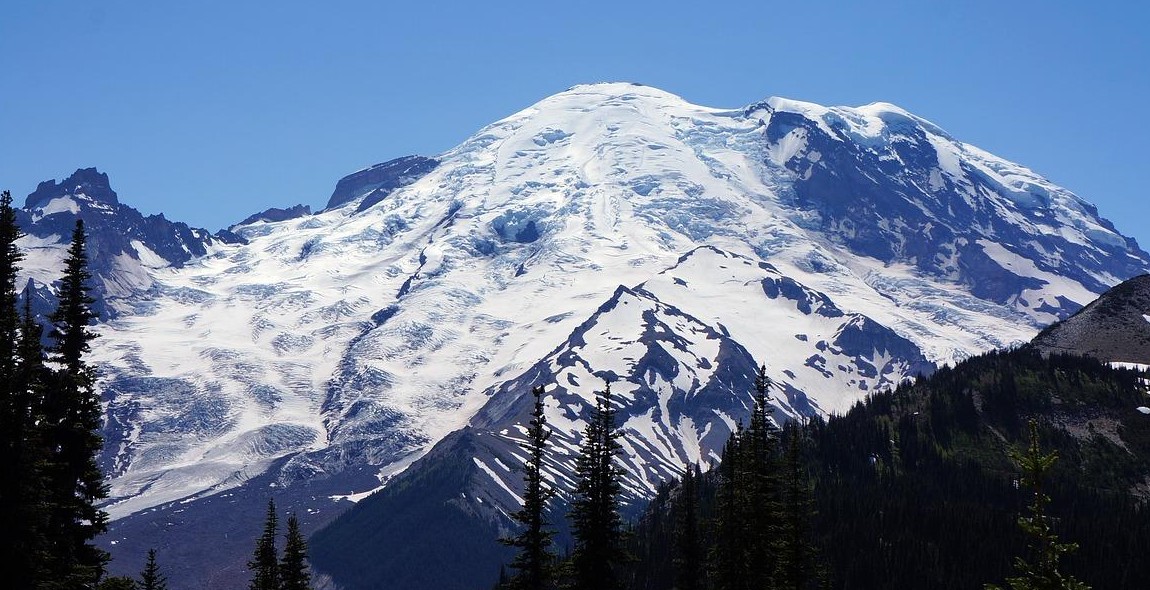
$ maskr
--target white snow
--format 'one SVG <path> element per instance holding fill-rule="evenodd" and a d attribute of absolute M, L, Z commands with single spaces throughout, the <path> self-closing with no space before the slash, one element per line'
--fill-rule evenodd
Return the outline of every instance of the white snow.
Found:
<path fill-rule="evenodd" d="M 521 497 L 505 483 L 501 477 L 483 461 L 478 458 L 473 458 L 473 462 L 485 473 L 511 497 L 515 505 L 521 505 L 523 501 Z"/>
<path fill-rule="evenodd" d="M 78 214 L 80 211 L 78 204 L 70 197 L 58 197 L 51 200 L 41 208 L 37 209 L 40 216 L 47 216 L 57 213 L 66 212 L 74 214 Z"/>
<path fill-rule="evenodd" d="M 131 240 L 130 242 L 140 261 L 145 267 L 155 269 L 163 268 L 169 266 L 170 262 L 154 252 L 144 244 L 138 240 Z"/>

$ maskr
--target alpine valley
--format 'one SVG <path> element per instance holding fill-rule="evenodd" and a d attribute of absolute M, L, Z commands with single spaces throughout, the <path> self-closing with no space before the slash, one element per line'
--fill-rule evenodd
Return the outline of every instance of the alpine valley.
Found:
<path fill-rule="evenodd" d="M 102 465 L 110 477 L 112 527 L 101 543 L 113 554 L 112 573 L 137 573 L 149 548 L 158 549 L 174 589 L 245 587 L 244 568 L 269 499 L 298 514 L 312 538 L 313 564 L 331 586 L 453 590 L 491 587 L 507 552 L 495 542 L 520 504 L 522 449 L 534 385 L 543 385 L 555 452 L 545 467 L 550 480 L 569 490 L 576 451 L 597 390 L 610 380 L 621 427 L 628 507 L 634 511 L 688 463 L 716 463 L 729 434 L 750 412 L 755 369 L 762 364 L 781 390 L 773 399 L 775 419 L 842 413 L 869 394 L 983 352 L 1029 341 L 1046 325 L 1069 316 L 1117 283 L 1150 270 L 1150 257 L 1077 196 L 1027 169 L 962 142 L 928 121 L 887 103 L 831 108 L 776 97 L 738 109 L 703 108 L 651 87 L 614 83 L 573 87 L 482 129 L 458 146 L 434 157 L 409 156 L 361 170 L 339 181 L 326 208 L 313 214 L 306 206 L 268 210 L 214 235 L 121 205 L 105 174 L 82 169 L 61 183 L 43 182 L 19 213 L 27 278 L 38 309 L 50 309 L 53 279 L 75 216 L 85 219 L 101 321 L 92 354 L 106 411 Z M 371 560 L 340 550 L 350 544 L 372 547 Z"/>

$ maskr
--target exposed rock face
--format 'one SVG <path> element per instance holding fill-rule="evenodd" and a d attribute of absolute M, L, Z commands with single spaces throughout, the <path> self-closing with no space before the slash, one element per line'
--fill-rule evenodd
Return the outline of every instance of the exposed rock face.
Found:
<path fill-rule="evenodd" d="M 1108 362 L 1126 362 L 1150 365 L 1150 275 L 1141 275 L 1126 281 L 1114 287 L 1072 316 L 1043 330 L 1032 342 L 1041 350 L 1048 353 L 1069 353 L 1094 357 Z"/>
<path fill-rule="evenodd" d="M 260 222 L 280 222 L 307 216 L 312 214 L 311 207 L 307 205 L 299 204 L 285 209 L 279 208 L 270 208 L 264 211 L 250 216 L 232 227 L 233 231 L 237 226 L 242 226 Z"/>
<path fill-rule="evenodd" d="M 361 197 L 366 197 L 357 207 L 361 212 L 379 202 L 397 189 L 411 184 L 431 171 L 439 164 L 437 160 L 420 156 L 412 155 L 384 162 L 356 172 L 339 180 L 326 208 L 333 209 Z"/>

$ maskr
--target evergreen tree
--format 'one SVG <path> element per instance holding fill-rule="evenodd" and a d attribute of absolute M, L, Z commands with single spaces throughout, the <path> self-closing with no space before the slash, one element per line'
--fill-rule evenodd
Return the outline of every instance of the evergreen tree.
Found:
<path fill-rule="evenodd" d="M 772 578 L 777 565 L 779 517 L 781 510 L 778 500 L 779 489 L 777 455 L 777 431 L 770 417 L 769 392 L 775 385 L 767 375 L 765 365 L 761 365 L 756 376 L 755 385 L 754 404 L 749 427 L 746 431 L 743 444 L 747 447 L 734 467 L 744 472 L 743 480 L 745 488 L 740 505 L 746 525 L 747 579 L 750 588 L 768 588 L 772 586 Z"/>
<path fill-rule="evenodd" d="M 21 255 L 15 243 L 19 236 L 9 191 L 3 191 L 0 195 L 0 471 L 8 475 L 16 468 L 18 456 L 24 443 L 20 430 L 23 425 L 19 417 L 20 411 L 16 398 L 19 387 L 15 379 L 17 356 L 17 312 L 15 287 Z M 14 487 L 16 483 L 6 476 L 0 484 L 0 516 L 4 517 L 3 522 L 10 522 L 11 517 L 9 511 L 16 508 L 14 503 L 17 491 Z M 15 540 L 8 535 L 0 535 L 4 555 L 12 555 L 13 548 L 7 545 Z"/>
<path fill-rule="evenodd" d="M 1015 567 L 1018 576 L 1006 579 L 1010 590 L 1090 590 L 1088 585 L 1058 571 L 1058 565 L 1062 556 L 1077 549 L 1077 545 L 1073 543 L 1061 543 L 1051 526 L 1051 519 L 1046 514 L 1046 507 L 1050 500 L 1042 488 L 1058 456 L 1056 452 L 1043 453 L 1039 444 L 1037 420 L 1031 419 L 1029 423 L 1029 444 L 1025 453 L 1011 453 L 1023 472 L 1022 482 L 1034 496 L 1028 508 L 1029 515 L 1018 518 L 1018 525 L 1029 538 L 1029 552 L 1036 561 L 1032 563 L 1021 557 L 1016 558 Z M 1001 590 L 998 586 L 987 584 L 986 590 Z"/>
<path fill-rule="evenodd" d="M 16 244 L 21 234 L 17 225 L 10 192 L 4 190 L 0 195 L 0 395 L 9 396 L 9 386 L 15 373 L 18 318 L 16 284 L 20 263 L 23 257 Z"/>
<path fill-rule="evenodd" d="M 570 511 L 575 545 L 571 561 L 574 588 L 578 590 L 615 590 L 621 587 L 620 564 L 624 561 L 619 498 L 621 491 L 621 470 L 614 464 L 615 456 L 621 448 L 615 428 L 615 411 L 612 405 L 610 386 L 609 382 L 597 396 L 595 410 L 584 431 L 584 437 L 576 463 L 576 488 Z"/>
<path fill-rule="evenodd" d="M 94 586 L 109 556 L 90 542 L 107 528 L 107 515 L 96 504 L 108 496 L 108 488 L 96 461 L 103 442 L 98 430 L 101 423 L 101 408 L 94 387 L 94 370 L 83 360 L 95 335 L 88 328 L 96 317 L 90 306 L 94 300 L 88 295 L 90 275 L 88 271 L 83 221 L 77 220 L 66 259 L 63 277 L 59 283 L 59 306 L 50 318 L 53 328 L 50 337 L 53 341 L 50 359 L 56 366 L 46 395 L 45 412 L 46 435 L 52 447 L 49 462 L 50 530 L 53 534 L 52 547 L 53 571 L 62 587 L 71 588 Z"/>
<path fill-rule="evenodd" d="M 255 549 L 252 560 L 248 562 L 248 567 L 252 572 L 252 578 L 249 586 L 249 590 L 280 590 L 280 584 L 279 567 L 276 544 L 277 528 L 277 518 L 274 500 L 269 500 L 264 532 L 258 540 Z"/>
<path fill-rule="evenodd" d="M 769 393 L 774 384 L 767 374 L 765 366 L 760 366 L 756 375 L 750 426 L 744 430 L 740 427 L 732 434 L 724 450 L 719 470 L 719 485 L 715 518 L 716 539 L 711 552 L 711 566 L 716 590 L 741 590 L 747 588 L 770 588 L 777 565 L 779 516 L 777 461 L 777 432 L 770 417 Z"/>
<path fill-rule="evenodd" d="M 150 548 L 144 570 L 142 571 L 139 583 L 137 584 L 138 590 L 167 590 L 167 584 L 166 577 L 162 575 L 156 561 L 156 550 Z"/>
<path fill-rule="evenodd" d="M 543 399 L 544 388 L 536 385 L 531 392 L 535 400 L 527 432 L 527 440 L 519 444 L 528 454 L 524 467 L 524 478 L 525 486 L 522 509 L 512 515 L 512 519 L 521 525 L 522 529 L 518 535 L 499 541 L 520 551 L 510 565 L 516 572 L 505 587 L 515 590 L 541 590 L 551 587 L 556 556 L 551 547 L 553 533 L 546 516 L 548 502 L 557 492 L 543 479 L 543 469 L 546 444 L 552 433 L 546 423 Z"/>
<path fill-rule="evenodd" d="M 283 558 L 280 563 L 279 572 L 281 590 L 311 590 L 311 578 L 307 563 L 307 548 L 305 539 L 300 531 L 298 519 L 295 514 L 291 514 L 288 519 Z"/>
<path fill-rule="evenodd" d="M 779 552 L 774 584 L 779 590 L 806 590 L 818 587 L 820 582 L 819 562 L 813 538 L 812 522 L 815 512 L 810 481 L 803 460 L 801 446 L 804 430 L 793 423 L 786 430 L 786 451 L 784 457 L 781 486 L 782 510 L 779 525 Z"/>
<path fill-rule="evenodd" d="M 704 590 L 706 586 L 705 553 L 699 528 L 698 502 L 699 496 L 697 482 L 700 477 L 697 466 L 691 464 L 685 470 L 680 488 L 679 501 L 675 504 L 677 515 L 676 522 L 674 569 L 675 567 L 675 590 Z"/>
<path fill-rule="evenodd" d="M 42 330 L 30 310 L 30 300 L 26 298 L 17 356 L 16 374 L 12 382 L 11 421 L 8 425 L 12 443 L 11 464 L 3 480 L 5 501 L 0 505 L 7 513 L 9 528 L 2 541 L 3 554 L 9 556 L 8 579 L 16 588 L 41 588 L 50 580 L 48 539 L 50 507 L 47 496 L 47 472 L 49 452 L 42 431 L 40 402 L 44 392 L 46 373 L 41 342 Z"/>
<path fill-rule="evenodd" d="M 29 398 L 33 393 L 33 386 L 28 379 L 31 364 L 20 362 L 29 331 L 18 329 L 16 281 L 22 256 L 15 243 L 21 234 L 17 225 L 9 191 L 0 192 L 0 474 L 0 518 L 4 531 L 0 536 L 0 552 L 8 565 L 5 577 L 8 583 L 21 588 L 36 588 L 46 579 L 44 565 L 46 556 L 42 536 L 46 531 L 42 478 L 43 464 L 37 459 L 41 450 L 39 439 L 35 434 L 36 421 Z"/>
<path fill-rule="evenodd" d="M 749 579 L 748 567 L 751 562 L 748 555 L 749 541 L 747 531 L 748 524 L 745 505 L 747 484 L 745 470 L 740 467 L 743 462 L 743 431 L 740 424 L 731 434 L 723 450 L 718 470 L 719 479 L 714 520 L 715 540 L 710 553 L 710 561 L 715 590 L 742 590 L 748 587 Z"/>
<path fill-rule="evenodd" d="M 138 590 L 136 581 L 127 576 L 116 576 L 102 579 L 96 587 L 99 590 Z"/>

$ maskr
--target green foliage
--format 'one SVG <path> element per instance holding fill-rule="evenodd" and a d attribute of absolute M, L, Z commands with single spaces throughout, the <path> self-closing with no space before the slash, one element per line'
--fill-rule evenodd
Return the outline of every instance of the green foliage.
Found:
<path fill-rule="evenodd" d="M 622 585 L 621 565 L 624 560 L 622 540 L 622 521 L 619 511 L 619 499 L 621 491 L 621 470 L 615 463 L 615 457 L 621 447 L 617 440 L 618 434 L 615 425 L 615 410 L 612 405 L 609 382 L 596 398 L 595 411 L 585 430 L 576 464 L 576 479 L 575 494 L 569 512 L 575 544 L 571 560 L 572 587 L 577 590 L 615 590 Z"/>
<path fill-rule="evenodd" d="M 685 469 L 680 488 L 678 500 L 673 506 L 673 512 L 675 529 L 673 534 L 674 552 L 673 564 L 675 575 L 675 587 L 679 590 L 706 590 L 706 551 L 703 541 L 699 512 L 699 487 L 697 482 L 702 477 L 696 464 Z"/>
<path fill-rule="evenodd" d="M 137 583 L 131 578 L 126 576 L 106 577 L 96 586 L 96 590 L 138 590 Z"/>
<path fill-rule="evenodd" d="M 26 307 L 23 322 L 18 321 L 16 280 L 22 255 L 14 242 L 20 237 L 9 193 L 5 190 L 0 196 L 0 474 L 0 522 L 4 523 L 4 534 L 0 536 L 0 554 L 5 556 L 7 582 L 17 588 L 41 588 L 52 579 L 48 565 L 50 555 L 48 514 L 50 505 L 46 498 L 48 445 L 43 435 L 39 408 L 45 371 L 40 343 L 41 330 Z"/>
<path fill-rule="evenodd" d="M 1052 528 L 1050 520 L 1046 513 L 1051 498 L 1044 493 L 1044 484 L 1058 457 L 1057 453 L 1043 453 L 1040 447 L 1037 422 L 1032 419 L 1029 425 L 1029 443 L 1025 453 L 1012 452 L 1012 457 L 1023 471 L 1022 484 L 1032 493 L 1032 500 L 1028 508 L 1028 516 L 1019 517 L 1018 524 L 1029 539 L 1028 552 L 1036 560 L 1032 562 L 1018 556 L 1015 561 L 1016 576 L 1006 579 L 1011 590 L 1089 590 L 1089 586 L 1059 571 L 1059 566 L 1062 556 L 1077 549 L 1077 545 L 1072 543 L 1061 543 Z M 987 584 L 986 590 L 1001 590 L 998 586 Z"/>
<path fill-rule="evenodd" d="M 543 468 L 547 442 L 552 433 L 546 424 L 543 399 L 544 388 L 536 385 L 531 392 L 534 398 L 533 409 L 527 431 L 527 440 L 519 444 L 528 454 L 524 467 L 524 479 L 525 487 L 522 508 L 511 516 L 523 529 L 514 537 L 499 540 L 505 545 L 517 548 L 519 552 L 509 566 L 517 572 L 509 579 L 504 587 L 513 590 L 543 590 L 552 586 L 556 556 L 551 546 L 554 534 L 547 519 L 547 503 L 557 492 L 543 479 Z"/>
<path fill-rule="evenodd" d="M 299 528 L 299 521 L 295 514 L 290 514 L 288 521 L 283 556 L 279 566 L 280 586 L 281 590 L 311 590 L 311 577 L 307 564 L 307 549 L 306 542 Z"/>
<path fill-rule="evenodd" d="M 252 559 L 247 564 L 253 575 L 249 585 L 249 590 L 279 590 L 280 584 L 280 576 L 278 556 L 276 545 L 277 529 L 278 523 L 274 500 L 269 500 L 264 530 L 256 545 Z"/>
<path fill-rule="evenodd" d="M 138 590 L 167 590 L 167 583 L 166 578 L 160 571 L 156 559 L 156 551 L 150 548 L 144 569 L 140 575 L 140 580 L 138 584 Z"/>
<path fill-rule="evenodd" d="M 717 509 L 714 519 L 717 540 L 709 553 L 715 588 L 722 590 L 769 587 L 778 566 L 781 516 L 778 445 L 778 432 L 770 418 L 769 391 L 774 385 L 767 376 L 765 366 L 761 366 L 756 377 L 753 407 L 749 426 L 746 430 L 736 429 L 725 447 L 719 473 Z"/>
<path fill-rule="evenodd" d="M 106 529 L 107 516 L 97 506 L 109 493 L 95 459 L 101 448 L 101 409 L 94 388 L 94 372 L 84 359 L 94 336 L 88 328 L 94 318 L 90 304 L 83 224 L 78 220 L 58 290 L 59 307 L 52 316 L 52 363 L 47 365 L 41 345 L 42 331 L 25 298 L 24 314 L 17 313 L 15 282 L 21 256 L 14 242 L 20 236 L 8 192 L 0 195 L 0 471 L 0 516 L 6 532 L 0 536 L 0 551 L 8 565 L 6 580 L 15 587 L 36 589 L 96 587 L 109 556 L 91 542 Z"/>
<path fill-rule="evenodd" d="M 1150 563 L 1141 555 L 1150 544 L 1150 511 L 1137 494 L 1150 471 L 1146 444 L 1150 441 L 1150 418 L 1133 410 L 1147 403 L 1139 372 L 1115 369 L 1091 359 L 1055 355 L 1047 358 L 1028 347 L 975 357 L 894 391 L 875 393 L 843 415 L 786 427 L 781 437 L 783 451 L 776 453 L 780 513 L 772 588 L 968 590 L 1018 574 L 1011 556 L 1024 554 L 1037 567 L 1043 550 L 1032 549 L 1034 536 L 1019 527 L 1017 515 L 1027 510 L 1015 487 L 1016 467 L 1007 451 L 1025 441 L 1027 419 L 1039 416 L 1039 438 L 1058 458 L 1043 475 L 1044 520 L 1027 511 L 1026 522 L 1048 527 L 1041 537 L 1054 540 L 1044 547 L 1067 546 L 1056 539 L 1069 539 L 1079 544 L 1078 551 L 1059 553 L 1062 578 L 1098 588 L 1141 588 L 1150 577 Z M 753 542 L 739 517 L 739 489 L 747 489 L 748 470 L 736 468 L 749 445 L 747 430 L 737 430 L 724 452 L 722 463 L 698 479 L 700 518 L 715 523 L 701 535 L 712 556 L 708 588 L 746 588 L 747 547 Z M 631 589 L 660 590 L 674 588 L 674 580 L 658 572 L 671 569 L 664 555 L 676 535 L 674 486 L 658 494 L 636 527 L 635 552 L 642 559 L 632 569 Z M 790 557 L 798 549 L 805 558 Z"/>
<path fill-rule="evenodd" d="M 823 581 L 813 529 L 813 520 L 816 512 L 813 499 L 813 488 L 802 453 L 805 433 L 798 425 L 791 423 L 785 430 L 786 449 L 782 458 L 780 502 L 781 506 L 779 513 L 777 566 L 774 573 L 774 588 L 781 590 L 806 590 L 820 587 Z"/>

